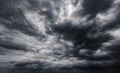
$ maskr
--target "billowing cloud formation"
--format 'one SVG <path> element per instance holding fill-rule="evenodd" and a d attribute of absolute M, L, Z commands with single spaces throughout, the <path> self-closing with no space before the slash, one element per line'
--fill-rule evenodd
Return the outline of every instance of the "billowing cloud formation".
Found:
<path fill-rule="evenodd" d="M 98 68 L 111 68 L 116 67 L 117 69 L 120 64 L 119 62 L 120 55 L 119 57 L 120 49 L 119 51 L 120 45 L 119 47 L 120 43 L 119 37 L 120 29 L 119 27 L 120 21 L 119 15 L 120 17 L 119 5 L 120 7 L 120 1 L 118 0 L 22 0 L 24 1 L 18 0 L 3 0 L 5 1 L 0 1 L 0 66 L 1 68 L 5 67 L 9 68 L 28 69 L 51 70 L 53 70 L 55 67 L 57 71 L 58 70 L 76 69 L 91 68 L 95 69 Z"/>

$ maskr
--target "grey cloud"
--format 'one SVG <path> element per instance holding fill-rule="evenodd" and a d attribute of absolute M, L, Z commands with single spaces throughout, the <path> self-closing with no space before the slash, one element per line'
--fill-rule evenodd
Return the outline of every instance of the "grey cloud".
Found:
<path fill-rule="evenodd" d="M 0 1 L 0 35 L 0 67 L 5 65 L 6 67 L 8 66 L 13 69 L 16 70 L 16 69 L 37 70 L 37 69 L 45 71 L 53 70 L 58 71 L 71 70 L 78 69 L 76 70 L 87 69 L 113 69 L 114 66 L 117 69 L 120 64 L 119 61 L 120 55 L 119 57 L 120 49 L 119 51 L 120 45 L 119 36 L 119 2 L 115 2 L 119 0 L 85 0 L 82 3 L 82 0 L 73 0 L 75 1 L 69 0 L 50 0 L 52 1 L 46 0 L 28 0 L 20 1 L 22 0 L 15 1 L 11 0 L 7 0 L 5 1 Z"/>

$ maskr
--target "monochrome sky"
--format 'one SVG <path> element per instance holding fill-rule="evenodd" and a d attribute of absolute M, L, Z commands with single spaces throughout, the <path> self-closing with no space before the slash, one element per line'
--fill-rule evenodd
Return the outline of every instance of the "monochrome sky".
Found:
<path fill-rule="evenodd" d="M 0 68 L 30 69 L 49 70 L 66 70 L 70 69 L 71 70 L 75 69 L 88 68 L 110 68 L 117 65 L 117 66 L 120 65 L 119 58 L 120 60 L 120 0 L 0 0 Z"/>

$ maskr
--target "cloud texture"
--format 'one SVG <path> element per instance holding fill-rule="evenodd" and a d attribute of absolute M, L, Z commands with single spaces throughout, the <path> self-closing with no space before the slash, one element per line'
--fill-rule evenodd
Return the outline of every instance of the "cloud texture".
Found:
<path fill-rule="evenodd" d="M 54 70 L 55 67 L 57 71 L 58 70 L 66 70 L 71 69 L 69 70 L 77 69 L 79 70 L 84 68 L 90 69 L 105 68 L 113 68 L 113 67 L 117 68 L 120 64 L 120 48 L 120 10 L 119 12 L 120 6 L 120 1 L 118 0 L 3 0 L 5 1 L 0 1 L 0 67 L 2 68 L 6 68 L 29 69 L 50 70 Z"/>

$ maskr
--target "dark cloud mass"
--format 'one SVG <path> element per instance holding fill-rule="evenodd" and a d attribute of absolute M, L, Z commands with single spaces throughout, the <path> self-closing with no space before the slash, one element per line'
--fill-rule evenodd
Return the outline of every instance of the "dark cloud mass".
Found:
<path fill-rule="evenodd" d="M 24 73 L 33 73 L 35 70 L 35 73 L 46 72 L 51 72 L 51 71 L 56 73 L 63 72 L 79 72 L 86 73 L 89 71 L 90 73 L 94 73 L 105 72 L 113 73 L 117 72 L 118 73 L 120 64 L 120 0 L 1 0 L 0 3 L 0 72 L 6 73 L 10 72 L 15 73 L 23 72 Z"/>

